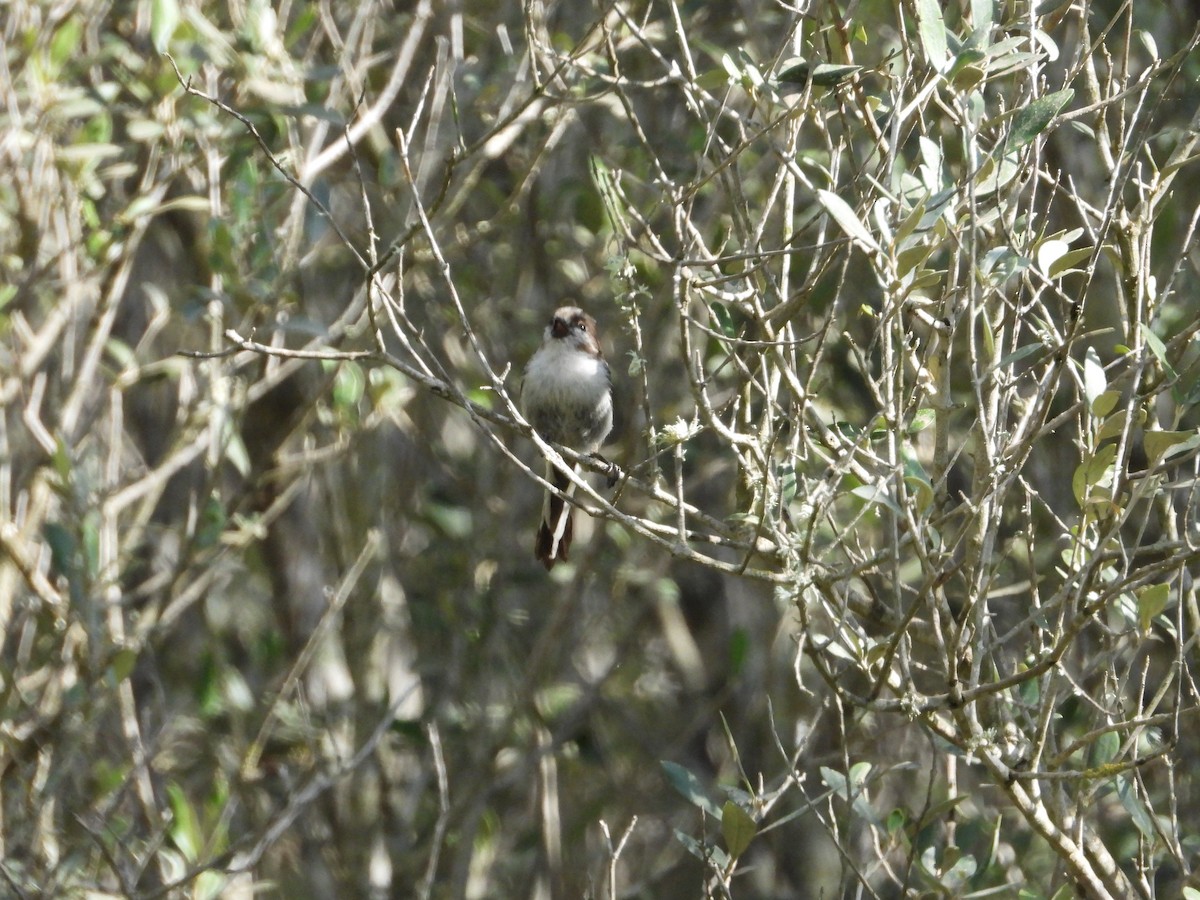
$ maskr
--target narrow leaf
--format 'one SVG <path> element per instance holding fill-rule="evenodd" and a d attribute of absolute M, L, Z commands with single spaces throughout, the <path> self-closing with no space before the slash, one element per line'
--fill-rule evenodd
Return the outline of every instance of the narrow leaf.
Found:
<path fill-rule="evenodd" d="M 911 418 L 907 429 L 909 434 L 914 434 L 919 432 L 934 424 L 936 420 L 936 410 L 929 408 L 919 408 Z"/>
<path fill-rule="evenodd" d="M 820 87 L 833 87 L 861 70 L 862 66 L 826 63 L 811 64 L 802 57 L 792 57 L 782 62 L 774 80 L 781 84 L 812 85 Z"/>
<path fill-rule="evenodd" d="M 899 245 L 914 232 L 923 219 L 925 212 L 926 198 L 922 197 L 896 228 L 895 239 Z"/>
<path fill-rule="evenodd" d="M 942 16 L 941 5 L 937 0 L 917 0 L 916 7 L 919 37 L 927 60 L 937 71 L 941 72 L 945 70 L 948 60 L 948 54 L 945 23 Z"/>
<path fill-rule="evenodd" d="M 151 5 L 150 28 L 152 44 L 157 51 L 161 53 L 168 50 L 172 39 L 181 19 L 181 13 L 177 0 L 154 0 Z"/>
<path fill-rule="evenodd" d="M 725 305 L 719 302 L 713 301 L 710 307 L 717 322 L 719 330 L 727 337 L 732 338 L 736 336 L 736 331 L 731 314 Z"/>
<path fill-rule="evenodd" d="M 1004 369 L 1013 365 L 1021 360 L 1045 350 L 1044 344 L 1028 344 L 1004 356 L 996 365 L 996 369 Z"/>
<path fill-rule="evenodd" d="M 1094 347 L 1089 347 L 1086 353 L 1084 365 L 1084 389 L 1085 397 L 1090 405 L 1107 390 L 1107 381 L 1103 366 Z"/>
<path fill-rule="evenodd" d="M 868 503 L 876 503 L 882 505 L 896 513 L 901 513 L 899 507 L 889 494 L 885 486 L 877 483 L 860 485 L 851 489 L 850 493 Z"/>
<path fill-rule="evenodd" d="M 826 190 L 818 190 L 818 199 L 826 210 L 848 236 L 868 252 L 876 252 L 880 249 L 875 239 L 850 206 L 841 197 L 834 193 Z"/>
<path fill-rule="evenodd" d="M 1042 133 L 1058 113 L 1073 99 L 1074 93 L 1073 89 L 1066 89 L 1038 98 L 1018 112 L 1014 118 L 1007 146 L 1007 150 L 1016 150 L 1032 142 L 1038 135 Z"/>
<path fill-rule="evenodd" d="M 1132 821 L 1144 837 L 1152 842 L 1157 840 L 1158 836 L 1153 819 L 1136 791 L 1133 780 L 1127 776 L 1121 776 L 1118 780 L 1118 788 L 1117 793 L 1123 806 L 1130 815 Z"/>
<path fill-rule="evenodd" d="M 860 70 L 860 66 L 852 65 L 820 64 L 813 68 L 809 77 L 814 86 L 823 87 L 832 87 L 842 82 Z"/>
<path fill-rule="evenodd" d="M 808 62 L 800 56 L 784 61 L 781 69 L 776 76 L 776 80 L 781 83 L 807 84 L 810 74 L 811 68 Z"/>
<path fill-rule="evenodd" d="M 844 799 L 849 800 L 849 791 L 846 777 L 840 772 L 829 767 L 821 766 L 819 769 L 824 783 L 835 793 Z"/>
<path fill-rule="evenodd" d="M 1164 343 L 1146 324 L 1142 322 L 1141 329 L 1144 340 L 1163 368 L 1164 372 L 1173 380 L 1177 377 L 1175 370 L 1167 358 L 1167 351 Z"/>
<path fill-rule="evenodd" d="M 664 759 L 660 764 L 670 783 L 679 793 L 692 803 L 718 820 L 721 816 L 721 811 L 708 795 L 695 775 L 682 766 Z"/>
<path fill-rule="evenodd" d="M 729 862 L 729 857 L 721 848 L 710 844 L 703 844 L 680 830 L 675 828 L 674 833 L 677 840 L 694 856 L 703 862 L 710 862 L 719 869 L 727 869 Z"/>
<path fill-rule="evenodd" d="M 994 21 L 994 0 L 971 0 L 970 7 L 975 34 L 985 38 L 990 31 Z"/>

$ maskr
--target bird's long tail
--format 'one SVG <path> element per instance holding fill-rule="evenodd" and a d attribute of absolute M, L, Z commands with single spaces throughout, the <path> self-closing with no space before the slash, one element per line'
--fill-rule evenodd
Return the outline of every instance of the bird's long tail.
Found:
<path fill-rule="evenodd" d="M 558 560 L 567 561 L 573 534 L 573 524 L 572 507 L 556 494 L 547 491 L 544 499 L 542 518 L 535 545 L 535 556 L 549 571 Z M 547 462 L 547 478 L 556 488 L 570 496 L 574 491 L 574 485 L 567 476 L 551 464 Z"/>

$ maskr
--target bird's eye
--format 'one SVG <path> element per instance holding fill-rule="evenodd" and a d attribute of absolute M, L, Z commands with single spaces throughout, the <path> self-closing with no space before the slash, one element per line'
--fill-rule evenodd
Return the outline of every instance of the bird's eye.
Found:
<path fill-rule="evenodd" d="M 581 331 L 586 332 L 587 330 L 587 325 L 586 321 L 582 319 L 577 319 L 575 324 Z"/>

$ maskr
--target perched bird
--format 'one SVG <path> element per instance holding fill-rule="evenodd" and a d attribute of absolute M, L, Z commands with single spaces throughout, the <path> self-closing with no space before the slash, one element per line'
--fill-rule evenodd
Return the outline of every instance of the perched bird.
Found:
<path fill-rule="evenodd" d="M 600 347 L 595 320 L 577 307 L 565 306 L 556 310 L 545 329 L 542 344 L 527 363 L 521 393 L 521 403 L 525 417 L 545 441 L 567 446 L 583 454 L 596 453 L 613 425 L 613 404 L 610 371 Z M 572 509 L 560 497 L 547 492 L 535 546 L 535 555 L 549 571 L 558 560 L 567 560 L 572 537 Z M 547 462 L 547 478 L 559 490 L 570 495 L 574 487 L 566 475 Z"/>

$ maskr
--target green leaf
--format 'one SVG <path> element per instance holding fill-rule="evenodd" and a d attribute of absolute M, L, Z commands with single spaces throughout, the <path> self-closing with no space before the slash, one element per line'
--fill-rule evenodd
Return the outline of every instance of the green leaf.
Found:
<path fill-rule="evenodd" d="M 136 664 L 138 655 L 134 649 L 124 648 L 114 654 L 108 668 L 116 682 L 124 681 L 132 672 Z"/>
<path fill-rule="evenodd" d="M 926 512 L 932 505 L 934 498 L 934 494 L 931 483 L 926 478 L 910 475 L 905 475 L 904 480 L 916 505 L 917 510 L 922 513 Z"/>
<path fill-rule="evenodd" d="M 167 787 L 168 802 L 172 811 L 172 821 L 168 828 L 171 838 L 186 860 L 193 863 L 198 859 L 204 843 L 199 824 L 198 818 L 192 805 L 181 787 L 175 783 L 169 783 Z"/>
<path fill-rule="evenodd" d="M 1144 48 L 1149 55 L 1152 61 L 1157 61 L 1159 56 L 1157 45 L 1153 36 L 1150 32 L 1143 30 L 1138 30 L 1137 35 Z"/>
<path fill-rule="evenodd" d="M 796 58 L 785 62 L 785 66 L 776 77 L 778 83 L 805 85 L 809 83 L 818 87 L 833 87 L 861 70 L 862 66 L 824 63 L 811 67 L 807 61 L 802 58 Z"/>
<path fill-rule="evenodd" d="M 896 271 L 899 276 L 903 277 L 927 260 L 931 255 L 935 248 L 932 244 L 918 243 L 899 252 L 896 259 Z M 917 275 L 924 274 L 925 270 Z"/>
<path fill-rule="evenodd" d="M 159 215 L 170 211 L 180 210 L 184 211 L 206 213 L 211 210 L 211 202 L 207 197 L 196 195 L 183 195 L 162 203 L 155 208 L 154 212 Z"/>
<path fill-rule="evenodd" d="M 1173 380 L 1177 378 L 1177 374 L 1168 359 L 1165 343 L 1143 322 L 1140 327 L 1144 340 L 1162 367 L 1165 373 Z"/>
<path fill-rule="evenodd" d="M 1042 133 L 1058 113 L 1073 99 L 1074 93 L 1073 89 L 1066 89 L 1038 98 L 1015 115 L 1006 148 L 1011 151 L 1018 149 L 1030 143 Z"/>
<path fill-rule="evenodd" d="M 1064 241 L 1056 239 L 1051 239 L 1040 242 L 1035 251 L 1035 259 L 1038 269 L 1048 277 L 1052 267 L 1058 259 L 1065 255 L 1070 249 L 1068 244 Z"/>
<path fill-rule="evenodd" d="M 153 0 L 151 6 L 150 27 L 152 42 L 156 51 L 163 53 L 169 49 L 170 42 L 179 24 L 181 16 L 178 0 Z"/>
<path fill-rule="evenodd" d="M 1021 360 L 1044 350 L 1044 345 L 1040 344 L 1028 344 L 1002 357 L 996 365 L 998 369 L 1008 368 Z"/>
<path fill-rule="evenodd" d="M 1118 783 L 1117 794 L 1126 810 L 1143 837 L 1153 844 L 1157 843 L 1158 835 L 1151 815 L 1134 789 L 1133 779 L 1127 776 L 1121 776 L 1117 779 Z"/>
<path fill-rule="evenodd" d="M 972 855 L 966 854 L 957 859 L 953 864 L 942 876 L 941 883 L 944 887 L 956 894 L 961 894 L 961 889 L 965 887 L 978 868 L 978 864 Z"/>
<path fill-rule="evenodd" d="M 1093 488 L 1106 483 L 1111 484 L 1111 469 L 1116 456 L 1117 448 L 1116 444 L 1105 444 L 1099 448 L 1079 465 L 1073 474 L 1072 487 L 1074 495 L 1081 508 L 1093 500 L 1100 499 L 1093 496 Z"/>
<path fill-rule="evenodd" d="M 1105 390 L 1090 401 L 1091 409 L 1094 415 L 1100 418 L 1108 416 L 1116 406 L 1121 397 L 1121 393 L 1118 391 Z"/>
<path fill-rule="evenodd" d="M 147 196 L 138 196 L 118 216 L 118 221 L 125 223 L 133 223 L 142 217 L 149 216 L 157 210 L 158 200 Z"/>
<path fill-rule="evenodd" d="M 332 397 L 334 404 L 345 412 L 349 411 L 357 405 L 363 396 L 366 384 L 366 378 L 361 366 L 352 361 L 345 361 L 338 369 L 335 375 L 332 390 Z"/>
<path fill-rule="evenodd" d="M 909 423 L 908 430 L 908 434 L 915 434 L 933 425 L 936 420 L 936 411 L 931 408 L 919 408 L 914 414 Z"/>
<path fill-rule="evenodd" d="M 820 87 L 832 87 L 840 83 L 859 71 L 862 67 L 855 65 L 819 64 L 812 71 L 810 78 L 813 85 Z"/>
<path fill-rule="evenodd" d="M 961 803 L 968 798 L 963 795 L 958 795 L 943 800 L 924 810 L 920 818 L 915 824 L 917 828 L 924 828 L 931 823 L 941 821 Z"/>
<path fill-rule="evenodd" d="M 1085 397 L 1090 405 L 1106 391 L 1107 381 L 1103 366 L 1094 347 L 1089 347 L 1086 352 L 1083 370 L 1084 391 Z"/>
<path fill-rule="evenodd" d="M 895 233 L 895 240 L 898 245 L 902 244 L 917 228 L 924 217 L 926 209 L 926 198 L 922 197 L 910 211 L 896 228 Z M 930 246 L 930 252 L 934 249 Z"/>
<path fill-rule="evenodd" d="M 687 769 L 673 762 L 662 760 L 660 764 L 671 786 L 689 801 L 704 811 L 715 819 L 720 819 L 722 814 L 715 802 L 710 798 L 698 779 Z"/>
<path fill-rule="evenodd" d="M 702 861 L 711 863 L 721 869 L 726 869 L 730 862 L 729 857 L 721 848 L 711 845 L 705 845 L 676 828 L 674 832 L 676 838 L 693 856 Z"/>
<path fill-rule="evenodd" d="M 736 329 L 733 322 L 732 316 L 726 306 L 719 302 L 711 302 L 710 308 L 717 322 L 719 330 L 727 337 L 732 338 L 736 336 Z"/>
<path fill-rule="evenodd" d="M 248 476 L 252 468 L 249 454 L 241 434 L 227 422 L 223 431 L 223 456 L 236 470 L 241 476 Z"/>
<path fill-rule="evenodd" d="M 75 55 L 80 45 L 80 40 L 83 33 L 83 25 L 78 17 L 70 17 L 55 32 L 50 42 L 49 51 L 50 58 L 56 67 L 60 67 Z"/>
<path fill-rule="evenodd" d="M 1167 456 L 1173 455 L 1195 447 L 1200 443 L 1200 434 L 1196 431 L 1149 431 L 1144 433 L 1143 440 L 1145 451 L 1152 465 L 1157 463 Z"/>
<path fill-rule="evenodd" d="M 881 483 L 874 484 L 864 484 L 851 489 L 850 493 L 870 504 L 879 504 L 897 513 L 901 512 L 897 504 L 891 497 L 885 485 Z"/>
<path fill-rule="evenodd" d="M 426 510 L 429 520 L 433 523 L 445 534 L 457 540 L 464 539 L 474 532 L 475 525 L 471 509 L 467 507 L 435 502 L 429 504 Z"/>
<path fill-rule="evenodd" d="M 740 806 L 729 799 L 722 808 L 721 819 L 722 834 L 731 857 L 735 859 L 742 854 L 757 832 L 757 826 L 753 818 Z"/>
<path fill-rule="evenodd" d="M 945 71 L 949 60 L 947 42 L 946 29 L 941 10 L 941 3 L 936 0 L 917 0 L 916 5 L 919 37 L 927 60 L 939 73 Z"/>
<path fill-rule="evenodd" d="M 818 200 L 826 210 L 848 236 L 868 252 L 875 252 L 879 251 L 879 245 L 873 236 L 851 207 L 838 195 L 830 191 L 821 189 L 817 191 Z"/>
<path fill-rule="evenodd" d="M 1093 757 L 1095 765 L 1104 765 L 1113 761 L 1119 751 L 1121 742 L 1118 734 L 1110 731 L 1100 735 L 1093 746 Z"/>
<path fill-rule="evenodd" d="M 808 62 L 802 57 L 795 57 L 784 61 L 783 66 L 776 76 L 776 80 L 781 83 L 807 84 L 810 74 L 811 68 Z"/>
<path fill-rule="evenodd" d="M 847 802 L 855 813 L 865 821 L 878 826 L 882 825 L 867 799 L 864 793 L 865 782 L 872 768 L 872 764 L 868 762 L 860 762 L 852 766 L 847 777 L 835 769 L 823 766 L 819 768 L 823 780 L 830 790 Z"/>
<path fill-rule="evenodd" d="M 72 580 L 78 574 L 78 564 L 76 554 L 78 547 L 75 537 L 67 528 L 57 522 L 48 522 L 42 527 L 43 537 L 50 549 L 52 571 L 58 575 Z"/>
<path fill-rule="evenodd" d="M 726 73 L 719 69 L 712 69 L 700 74 L 696 80 L 696 85 L 702 89 L 709 92 L 719 90 L 728 84 L 728 77 Z"/>
<path fill-rule="evenodd" d="M 1063 254 L 1049 266 L 1047 274 L 1050 279 L 1054 279 L 1075 270 L 1072 268 L 1078 263 L 1091 258 L 1094 251 L 1094 247 L 1081 247 L 1067 252 Z"/>
<path fill-rule="evenodd" d="M 987 196 L 995 193 L 1009 185 L 1022 171 L 1017 154 L 1011 151 L 991 157 L 984 161 L 980 167 L 977 179 L 977 193 L 981 196 Z"/>
<path fill-rule="evenodd" d="M 866 761 L 862 761 L 852 765 L 849 771 L 849 781 L 856 793 L 861 791 L 866 780 L 873 767 L 872 763 Z"/>
<path fill-rule="evenodd" d="M 1123 409 L 1111 415 L 1098 413 L 1098 415 L 1107 415 L 1096 436 L 1097 442 L 1116 438 L 1124 432 L 1128 417 L 1126 411 Z M 1110 391 L 1098 398 L 1095 405 L 1097 408 L 1110 407 L 1106 399 L 1115 394 L 1113 404 L 1120 395 L 1118 391 Z M 1141 427 L 1146 419 L 1146 412 L 1144 408 L 1137 408 L 1134 413 L 1134 424 Z"/>
<path fill-rule="evenodd" d="M 721 59 L 722 66 L 727 74 L 729 83 L 734 84 L 740 83 L 742 79 L 742 73 L 734 59 L 728 53 L 724 53 Z"/>
<path fill-rule="evenodd" d="M 1165 583 L 1143 586 L 1136 591 L 1139 628 L 1144 633 L 1149 632 L 1153 619 L 1165 610 L 1169 600 L 1170 586 Z"/>
<path fill-rule="evenodd" d="M 998 283 L 1010 277 L 1021 269 L 1028 268 L 1030 260 L 1019 255 L 1010 246 L 1000 246 L 990 250 L 984 255 L 980 268 L 981 274 L 991 276 L 989 280 Z"/>
<path fill-rule="evenodd" d="M 969 92 L 978 86 L 985 76 L 985 70 L 979 66 L 972 64 L 960 65 L 956 62 L 951 77 L 951 81 L 954 87 L 964 92 Z"/>
<path fill-rule="evenodd" d="M 970 0 L 970 6 L 974 33 L 985 39 L 994 22 L 994 0 Z"/>
<path fill-rule="evenodd" d="M 833 793 L 837 794 L 847 801 L 849 798 L 848 779 L 840 772 L 831 768 L 822 766 L 820 770 L 824 783 L 828 786 Z"/>

